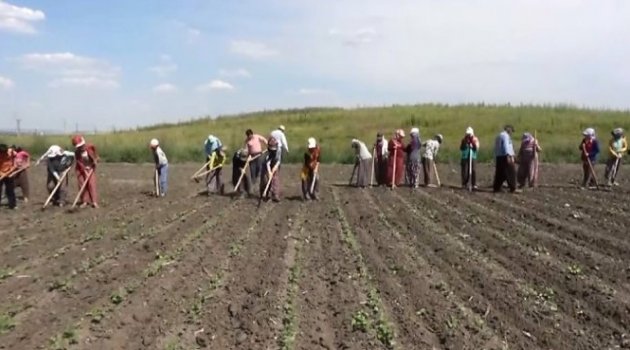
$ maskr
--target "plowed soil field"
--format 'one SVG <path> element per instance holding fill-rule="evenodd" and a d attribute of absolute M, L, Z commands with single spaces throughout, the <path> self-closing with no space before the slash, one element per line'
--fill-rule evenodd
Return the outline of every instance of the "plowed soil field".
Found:
<path fill-rule="evenodd" d="M 57 208 L 39 209 L 45 197 L 44 168 L 31 169 L 32 201 L 15 212 L 0 208 L 0 349 L 527 349 L 630 349 L 630 185 L 628 177 L 620 178 L 621 186 L 610 190 L 582 190 L 575 187 L 580 169 L 575 165 L 541 166 L 542 187 L 517 194 L 490 194 L 491 168 L 480 168 L 480 191 L 472 193 L 456 188 L 460 178 L 455 166 L 440 165 L 443 188 L 356 189 L 346 184 L 353 168 L 345 166 L 322 166 L 321 201 L 302 202 L 296 165 L 282 168 L 283 201 L 258 204 L 258 199 L 201 193 L 204 186 L 188 180 L 198 165 L 172 165 L 168 197 L 160 199 L 152 197 L 152 166 L 106 164 L 98 172 L 102 208 L 73 211 Z M 76 181 L 72 179 L 70 197 L 76 193 Z"/>

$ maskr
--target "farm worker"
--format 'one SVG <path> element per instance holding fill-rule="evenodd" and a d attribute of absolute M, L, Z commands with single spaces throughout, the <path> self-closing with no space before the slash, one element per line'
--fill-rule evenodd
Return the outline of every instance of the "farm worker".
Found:
<path fill-rule="evenodd" d="M 242 148 L 235 152 L 232 158 L 232 182 L 233 186 L 236 186 L 243 171 L 249 155 L 247 148 Z M 240 193 L 241 197 L 243 197 L 246 195 L 251 196 L 252 187 L 252 183 L 251 179 L 250 172 L 246 170 L 240 183 L 239 188 L 235 188 L 236 192 Z M 249 167 L 254 162 L 250 162 Z"/>
<path fill-rule="evenodd" d="M 414 127 L 410 132 L 410 140 L 409 144 L 405 147 L 405 153 L 407 153 L 407 160 L 406 175 L 407 181 L 412 188 L 417 188 L 419 184 L 420 173 L 421 159 L 420 155 L 421 143 L 420 134 L 419 129 Z"/>
<path fill-rule="evenodd" d="M 388 156 L 387 141 L 384 137 L 382 133 L 379 132 L 374 146 L 375 160 L 375 168 L 374 170 L 376 179 L 376 183 L 380 186 L 381 185 L 386 185 L 387 171 L 387 160 Z"/>
<path fill-rule="evenodd" d="M 319 178 L 318 174 L 321 152 L 320 146 L 317 143 L 315 138 L 312 137 L 307 140 L 307 150 L 304 155 L 304 162 L 301 174 L 302 191 L 304 200 L 318 200 L 317 193 L 319 189 Z M 313 189 L 311 192 L 311 186 Z"/>
<path fill-rule="evenodd" d="M 256 134 L 249 128 L 246 132 L 246 136 L 245 145 L 247 149 L 248 153 L 252 158 L 248 167 L 250 171 L 252 183 L 257 182 L 263 170 L 262 168 L 264 161 L 264 157 L 262 157 L 263 148 L 263 144 L 266 146 L 268 142 L 266 138 L 260 135 Z"/>
<path fill-rule="evenodd" d="M 285 134 L 285 129 L 284 125 L 280 125 L 276 130 L 272 131 L 270 137 L 273 137 L 278 143 L 278 148 L 280 151 L 280 156 L 282 159 L 282 151 L 286 151 L 287 155 L 289 153 L 289 149 L 287 140 Z"/>
<path fill-rule="evenodd" d="M 460 144 L 461 158 L 461 169 L 462 187 L 465 188 L 470 184 L 473 189 L 477 189 L 476 180 L 476 163 L 479 147 L 480 146 L 479 139 L 474 134 L 474 130 L 472 127 L 468 127 L 465 132 L 465 135 Z"/>
<path fill-rule="evenodd" d="M 50 194 L 61 180 L 61 178 L 66 170 L 72 166 L 75 157 L 74 153 L 63 150 L 60 146 L 52 145 L 44 155 L 47 159 L 47 185 L 48 193 Z M 53 204 L 62 207 L 65 205 L 67 191 L 67 187 L 70 179 L 66 176 L 66 177 L 59 187 L 57 191 L 53 196 Z"/>
<path fill-rule="evenodd" d="M 387 175 L 387 185 L 391 187 L 392 183 L 396 186 L 400 186 L 403 180 L 404 174 L 404 157 L 403 153 L 404 149 L 403 139 L 405 135 L 403 129 L 398 129 L 395 133 L 394 137 L 388 142 L 388 154 L 389 152 Z"/>
<path fill-rule="evenodd" d="M 3 186 L 5 194 L 8 199 L 8 203 L 9 209 L 17 209 L 17 204 L 16 202 L 14 178 L 8 176 L 16 169 L 14 163 L 14 152 L 5 144 L 0 144 L 0 196 L 1 196 Z"/>
<path fill-rule="evenodd" d="M 435 160 L 439 151 L 440 146 L 443 141 L 443 136 L 440 134 L 436 134 L 434 138 L 429 140 L 424 144 L 425 150 L 422 159 L 425 186 L 430 187 L 438 187 L 432 183 L 432 177 L 434 165 Z"/>
<path fill-rule="evenodd" d="M 79 188 L 80 189 L 87 180 L 87 185 L 81 196 L 81 207 L 84 208 L 91 204 L 93 208 L 99 208 L 98 199 L 96 173 L 96 168 L 99 158 L 95 146 L 91 144 L 87 144 L 84 138 L 79 135 L 77 135 L 72 138 L 72 143 L 75 148 L 75 159 L 77 176 Z"/>
<path fill-rule="evenodd" d="M 213 178 L 215 181 L 215 192 L 223 192 L 223 186 L 221 177 L 222 169 L 226 159 L 224 151 L 224 147 L 220 139 L 213 135 L 209 135 L 204 145 L 207 161 L 213 160 L 208 166 L 208 170 L 215 169 L 206 176 L 206 184 L 209 195 L 213 192 L 211 185 Z"/>
<path fill-rule="evenodd" d="M 25 203 L 27 203 L 29 198 L 30 191 L 29 190 L 29 184 L 28 169 L 30 165 L 31 156 L 27 151 L 22 148 L 18 146 L 11 146 L 15 153 L 15 160 L 16 172 L 22 169 L 21 171 L 14 176 L 15 188 L 20 188 L 22 192 L 22 196 Z"/>
<path fill-rule="evenodd" d="M 511 193 L 516 193 L 516 185 L 515 153 L 511 137 L 515 129 L 510 125 L 506 125 L 501 133 L 496 137 L 494 153 L 496 164 L 493 188 L 495 193 L 501 192 L 502 190 L 503 183 L 507 181 Z"/>
<path fill-rule="evenodd" d="M 154 159 L 155 166 L 158 173 L 158 184 L 159 188 L 160 196 L 164 197 L 166 195 L 168 188 L 168 161 L 167 157 L 165 153 L 160 146 L 159 140 L 155 139 L 150 140 L 150 148 L 152 152 Z"/>
<path fill-rule="evenodd" d="M 616 177 L 620 168 L 623 156 L 628 150 L 628 145 L 624 133 L 623 129 L 617 128 L 611 132 L 612 138 L 609 143 L 609 157 L 606 168 L 606 174 L 605 176 L 608 180 L 608 186 L 616 186 L 620 185 L 616 182 Z"/>
<path fill-rule="evenodd" d="M 593 186 L 597 183 L 591 172 L 592 168 L 594 172 L 594 168 L 597 160 L 597 157 L 600 151 L 598 140 L 596 139 L 595 130 L 592 128 L 588 128 L 583 131 L 583 139 L 579 147 L 581 153 L 581 157 L 583 165 L 583 176 L 582 187 L 586 187 L 588 184 Z"/>
<path fill-rule="evenodd" d="M 265 157 L 263 165 L 263 172 L 261 176 L 260 187 L 260 194 L 262 199 L 267 200 L 271 197 L 274 202 L 280 202 L 280 178 L 281 150 L 278 145 L 278 141 L 273 137 L 268 138 L 268 151 Z M 266 187 L 270 179 L 270 188 L 264 197 Z"/>
<path fill-rule="evenodd" d="M 538 163 L 537 154 L 543 150 L 539 145 L 538 142 L 531 133 L 527 132 L 522 135 L 521 144 L 517 158 L 517 163 L 519 164 L 517 174 L 517 181 L 519 188 L 523 188 L 527 183 L 529 187 L 535 187 L 538 179 Z"/>
<path fill-rule="evenodd" d="M 365 143 L 357 139 L 353 139 L 351 142 L 351 146 L 355 153 L 355 166 L 352 175 L 358 169 L 356 184 L 357 188 L 358 187 L 364 188 L 369 185 L 369 181 L 370 173 L 371 166 L 372 156 Z"/>

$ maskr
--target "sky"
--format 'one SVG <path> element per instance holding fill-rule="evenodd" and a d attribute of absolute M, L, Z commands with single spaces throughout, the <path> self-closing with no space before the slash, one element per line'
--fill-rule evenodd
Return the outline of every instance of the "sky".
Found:
<path fill-rule="evenodd" d="M 630 0 L 248 0 L 230 1 L 208 0 L 112 0 L 108 1 L 54 0 L 0 0 L 0 130 L 13 129 L 19 117 L 23 129 L 81 130 L 110 130 L 258 110 L 312 106 L 358 107 L 410 103 L 568 103 L 586 107 L 630 109 Z"/>

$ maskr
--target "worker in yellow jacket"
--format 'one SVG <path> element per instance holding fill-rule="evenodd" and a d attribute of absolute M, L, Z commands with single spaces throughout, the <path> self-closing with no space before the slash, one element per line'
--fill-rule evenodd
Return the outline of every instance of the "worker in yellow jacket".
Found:
<path fill-rule="evenodd" d="M 609 186 L 616 186 L 620 185 L 616 182 L 616 178 L 621 165 L 623 156 L 628 150 L 628 146 L 626 138 L 625 138 L 623 129 L 617 128 L 611 132 L 612 138 L 609 143 L 609 157 L 606 168 L 605 176 L 608 181 Z"/>

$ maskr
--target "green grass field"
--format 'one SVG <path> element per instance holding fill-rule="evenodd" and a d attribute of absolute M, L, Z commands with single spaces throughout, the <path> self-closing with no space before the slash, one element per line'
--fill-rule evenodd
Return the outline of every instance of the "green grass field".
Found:
<path fill-rule="evenodd" d="M 152 161 L 147 145 L 150 139 L 155 137 L 159 139 L 170 160 L 175 162 L 203 160 L 203 143 L 209 133 L 218 136 L 229 149 L 229 154 L 242 145 L 245 130 L 249 128 L 265 136 L 280 124 L 286 125 L 290 149 L 289 162 L 301 161 L 307 138 L 313 136 L 321 143 L 324 162 L 348 163 L 354 161 L 350 145 L 351 138 L 358 138 L 371 145 L 378 131 L 383 131 L 388 139 L 396 128 L 403 128 L 407 134 L 412 126 L 419 127 L 423 141 L 439 132 L 445 137 L 439 161 L 455 161 L 459 158 L 458 147 L 467 126 L 472 126 L 480 139 L 482 148 L 480 156 L 483 160 L 491 160 L 494 138 L 504 124 L 510 123 L 517 129 L 514 138 L 516 148 L 520 143 L 520 136 L 524 131 L 536 132 L 544 149 L 543 162 L 574 162 L 578 160 L 578 147 L 582 129 L 593 126 L 602 141 L 607 142 L 613 127 L 627 127 L 630 122 L 630 111 L 621 111 L 582 109 L 565 106 L 491 106 L 482 104 L 450 106 L 435 104 L 420 105 L 357 109 L 319 108 L 261 112 L 241 115 L 202 119 L 173 125 L 159 125 L 128 131 L 94 135 L 86 135 L 86 139 L 96 145 L 103 160 L 111 162 L 141 162 Z M 20 137 L 3 137 L 0 141 L 10 144 L 19 144 L 31 151 L 34 156 L 43 153 L 50 144 L 58 144 L 65 148 L 70 146 L 70 136 L 40 136 L 24 135 Z"/>

